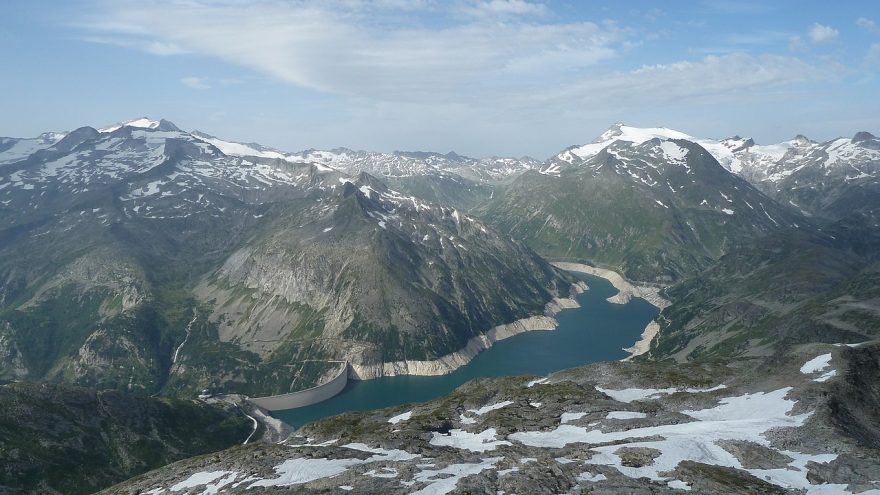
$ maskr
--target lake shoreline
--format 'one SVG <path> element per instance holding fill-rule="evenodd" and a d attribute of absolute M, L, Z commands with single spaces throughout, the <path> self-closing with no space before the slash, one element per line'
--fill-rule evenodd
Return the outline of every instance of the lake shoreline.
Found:
<path fill-rule="evenodd" d="M 436 376 L 449 374 L 466 365 L 481 352 L 492 347 L 494 343 L 529 331 L 554 331 L 559 324 L 554 317 L 562 310 L 580 308 L 575 297 L 589 288 L 582 282 L 572 284 L 569 298 L 556 297 L 546 304 L 544 315 L 536 315 L 518 320 L 511 323 L 499 325 L 478 336 L 472 337 L 464 348 L 433 360 L 411 360 L 376 363 L 356 363 L 350 359 L 350 369 L 349 378 L 353 380 L 367 380 L 389 376 Z M 632 298 L 641 298 L 662 311 L 672 303 L 658 294 L 662 288 L 638 285 L 630 281 L 615 271 L 578 263 L 564 262 L 550 262 L 561 270 L 588 274 L 607 280 L 619 293 L 606 299 L 610 304 L 627 304 Z M 648 351 L 651 343 L 659 331 L 659 325 L 654 319 L 645 328 L 639 340 L 623 350 L 630 355 L 623 360 L 629 360 Z"/>
<path fill-rule="evenodd" d="M 609 303 L 618 304 L 625 304 L 635 297 L 641 298 L 662 311 L 672 303 L 660 295 L 661 287 L 649 286 L 641 286 L 628 280 L 620 274 L 611 270 L 578 263 L 566 262 L 551 262 L 552 265 L 563 270 L 584 273 L 600 277 L 609 281 L 619 291 L 616 295 L 606 299 Z M 622 350 L 631 354 L 621 361 L 627 361 L 648 351 L 651 343 L 661 329 L 656 319 L 648 323 L 641 335 L 640 339 L 632 346 Z"/>
<path fill-rule="evenodd" d="M 657 308 L 643 299 L 635 299 L 626 304 L 612 304 L 607 300 L 619 292 L 607 279 L 588 274 L 573 272 L 576 281 L 583 282 L 577 296 L 578 307 L 559 312 L 558 303 L 545 308 L 557 312 L 553 331 L 529 331 L 524 328 L 512 329 L 510 338 L 498 340 L 489 348 L 475 354 L 466 366 L 460 366 L 452 372 L 432 375 L 400 374 L 364 380 L 349 380 L 345 390 L 336 396 L 325 401 L 305 407 L 277 411 L 277 417 L 292 425 L 302 425 L 320 418 L 353 410 L 374 410 L 405 403 L 422 402 L 446 394 L 473 379 L 517 375 L 542 376 L 564 369 L 602 361 L 616 361 L 628 355 L 623 349 L 639 339 L 644 327 L 658 315 Z M 384 371 L 384 365 L 374 367 Z"/>
<path fill-rule="evenodd" d="M 436 376 L 449 374 L 468 364 L 481 352 L 492 347 L 495 343 L 525 332 L 536 331 L 551 331 L 557 329 L 558 321 L 554 318 L 561 310 L 580 308 L 576 296 L 589 289 L 584 282 L 572 284 L 569 297 L 565 298 L 556 297 L 546 303 L 543 315 L 535 315 L 506 324 L 498 325 L 481 334 L 470 339 L 465 347 L 434 360 L 409 360 L 367 364 L 350 362 L 349 369 L 349 378 L 355 380 L 368 380 L 382 377 L 407 375 L 412 376 Z"/>

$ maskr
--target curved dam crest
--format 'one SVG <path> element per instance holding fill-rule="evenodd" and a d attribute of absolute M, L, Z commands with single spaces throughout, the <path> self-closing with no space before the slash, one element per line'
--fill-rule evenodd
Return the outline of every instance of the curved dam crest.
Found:
<path fill-rule="evenodd" d="M 643 299 L 636 297 L 627 301 L 609 300 L 619 292 L 608 280 L 588 273 L 574 272 L 574 276 L 588 285 L 589 289 L 576 296 L 579 307 L 560 311 L 554 316 L 559 326 L 553 331 L 528 331 L 510 335 L 475 355 L 468 363 L 442 375 L 434 376 L 401 375 L 397 376 L 383 376 L 365 381 L 348 380 L 339 394 L 321 402 L 301 407 L 274 411 L 272 415 L 295 427 L 328 416 L 354 410 L 370 410 L 408 403 L 425 401 L 446 394 L 473 378 L 519 375 L 543 375 L 563 369 L 595 362 L 624 359 L 629 354 L 626 350 L 641 338 L 643 332 L 659 313 L 659 309 Z"/>

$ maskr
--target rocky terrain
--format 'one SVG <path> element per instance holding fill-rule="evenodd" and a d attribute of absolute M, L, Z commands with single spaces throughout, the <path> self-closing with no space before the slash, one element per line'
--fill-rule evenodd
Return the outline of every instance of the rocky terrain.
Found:
<path fill-rule="evenodd" d="M 0 386 L 0 493 L 87 494 L 135 475 L 181 459 L 216 451 L 249 441 L 258 441 L 265 431 L 236 406 L 226 403 L 211 405 L 198 401 L 138 397 L 114 391 L 99 391 L 59 385 L 15 383 Z"/>
<path fill-rule="evenodd" d="M 880 493 L 880 431 L 877 414 L 880 395 L 880 343 L 851 345 L 802 345 L 771 357 L 670 367 L 654 363 L 606 363 L 568 370 L 542 378 L 518 377 L 473 381 L 440 400 L 377 411 L 346 414 L 312 423 L 282 444 L 242 446 L 222 453 L 182 461 L 115 486 L 103 493 L 283 493 L 293 489 L 298 493 L 354 492 L 367 493 L 677 493 L 688 490 L 698 493 Z"/>

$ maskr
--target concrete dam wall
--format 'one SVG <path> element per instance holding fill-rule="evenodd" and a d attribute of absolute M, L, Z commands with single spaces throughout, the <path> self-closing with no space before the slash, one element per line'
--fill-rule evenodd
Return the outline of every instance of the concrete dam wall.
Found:
<path fill-rule="evenodd" d="M 247 399 L 252 403 L 268 411 L 273 411 L 289 409 L 307 406 L 326 400 L 340 393 L 346 386 L 348 379 L 348 374 L 349 364 L 345 362 L 337 376 L 325 383 L 309 389 L 285 394 Z"/>

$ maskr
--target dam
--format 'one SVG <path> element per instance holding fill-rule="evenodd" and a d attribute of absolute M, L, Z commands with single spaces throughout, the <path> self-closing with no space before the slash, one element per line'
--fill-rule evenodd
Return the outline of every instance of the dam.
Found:
<path fill-rule="evenodd" d="M 254 398 L 247 398 L 250 402 L 259 407 L 272 412 L 282 410 L 293 409 L 312 405 L 332 398 L 344 390 L 348 382 L 349 370 L 349 365 L 347 361 L 340 361 L 340 370 L 336 376 L 327 382 L 305 390 L 277 395 Z"/>

